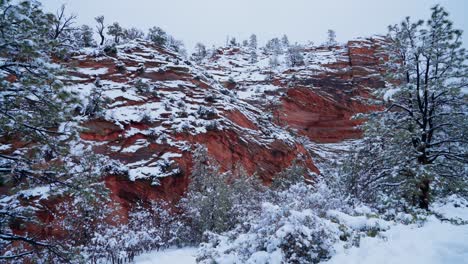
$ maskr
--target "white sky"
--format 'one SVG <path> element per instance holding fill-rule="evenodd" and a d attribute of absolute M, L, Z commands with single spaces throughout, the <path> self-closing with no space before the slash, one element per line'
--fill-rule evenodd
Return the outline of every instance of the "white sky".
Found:
<path fill-rule="evenodd" d="M 224 44 L 227 36 L 235 37 L 239 40 L 247 39 L 249 35 L 253 33 L 257 34 L 260 44 L 264 44 L 269 39 L 283 34 L 287 34 L 291 42 L 300 42 L 304 43 L 310 40 L 320 44 L 325 40 L 327 29 L 334 29 L 337 33 L 337 39 L 342 42 L 354 38 L 386 33 L 388 25 L 400 22 L 404 17 L 409 16 L 415 19 L 426 19 L 430 13 L 430 8 L 437 3 L 442 4 L 449 12 L 455 28 L 464 30 L 464 46 L 467 47 L 468 37 L 468 0 L 229 0 L 70 0 L 41 0 L 47 11 L 55 11 L 61 4 L 65 3 L 69 12 L 77 13 L 79 24 L 87 24 L 94 25 L 94 17 L 104 14 L 107 24 L 117 21 L 124 27 L 134 26 L 145 30 L 152 26 L 159 26 L 178 39 L 183 40 L 188 50 L 192 50 L 196 42 L 202 42 L 208 46 Z"/>

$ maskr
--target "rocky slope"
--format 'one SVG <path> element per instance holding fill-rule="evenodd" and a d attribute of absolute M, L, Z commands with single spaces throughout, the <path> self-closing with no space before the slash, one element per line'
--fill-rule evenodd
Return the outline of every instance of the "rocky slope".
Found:
<path fill-rule="evenodd" d="M 305 59 L 305 65 L 299 67 L 289 68 L 286 64 L 285 55 L 278 55 L 279 66 L 272 68 L 269 64 L 269 59 L 273 56 L 270 52 L 263 50 L 258 53 L 258 62 L 253 64 L 249 61 L 250 53 L 244 48 L 228 48 L 218 50 L 218 54 L 206 61 L 204 65 L 218 80 L 237 92 L 239 97 L 253 104 L 274 112 L 276 125 L 296 129 L 299 134 L 304 135 L 316 142 L 339 142 L 346 139 L 359 137 L 360 133 L 355 128 L 357 122 L 350 120 L 351 115 L 371 109 L 368 105 L 363 104 L 360 99 L 368 96 L 369 90 L 383 86 L 382 75 L 382 60 L 386 58 L 378 50 L 384 39 L 378 38 L 351 40 L 347 44 L 332 47 L 320 46 L 306 46 L 302 53 Z"/>
<path fill-rule="evenodd" d="M 137 201 L 147 201 L 161 198 L 175 202 L 183 193 L 187 186 L 192 164 L 192 152 L 198 143 L 206 145 L 211 156 L 218 161 L 224 172 L 240 164 L 250 173 L 257 173 L 267 184 L 279 172 L 298 159 L 308 167 L 312 177 L 319 171 L 314 164 L 313 151 L 305 146 L 311 142 L 326 143 L 342 141 L 359 137 L 360 133 L 356 128 L 357 122 L 349 119 L 356 113 L 369 110 L 360 100 L 368 95 L 369 90 L 384 85 L 381 76 L 381 55 L 377 50 L 382 40 L 376 38 L 351 41 L 344 45 L 333 47 L 307 47 L 302 51 L 305 58 L 305 65 L 292 68 L 286 66 L 285 55 L 278 55 L 279 66 L 272 68 L 268 62 L 272 55 L 268 51 L 259 49 L 257 63 L 250 62 L 250 51 L 245 47 L 220 48 L 214 54 L 197 63 L 184 59 L 172 52 L 143 41 L 129 43 L 118 46 L 116 52 L 91 49 L 79 51 L 67 62 L 73 69 L 66 78 L 67 89 L 80 97 L 82 107 L 75 110 L 78 114 L 75 125 L 80 128 L 79 139 L 72 143 L 74 154 L 90 152 L 104 155 L 120 167 L 119 173 L 111 172 L 105 176 L 106 185 L 111 191 L 112 200 L 126 207 Z"/>

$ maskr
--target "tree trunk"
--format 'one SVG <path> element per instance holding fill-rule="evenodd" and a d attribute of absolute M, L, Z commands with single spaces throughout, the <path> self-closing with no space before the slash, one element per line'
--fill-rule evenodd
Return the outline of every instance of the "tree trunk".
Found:
<path fill-rule="evenodd" d="M 100 34 L 101 40 L 100 45 L 102 46 L 104 44 L 105 38 L 103 34 L 101 32 Z"/>
<path fill-rule="evenodd" d="M 418 186 L 419 190 L 418 198 L 419 206 L 422 209 L 429 210 L 429 206 L 430 190 L 430 180 L 425 178 L 426 179 L 422 179 Z"/>

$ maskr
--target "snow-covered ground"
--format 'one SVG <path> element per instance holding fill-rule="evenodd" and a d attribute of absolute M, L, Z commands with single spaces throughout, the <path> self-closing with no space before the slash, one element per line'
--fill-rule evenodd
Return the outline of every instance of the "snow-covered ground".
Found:
<path fill-rule="evenodd" d="M 366 237 L 361 239 L 360 246 L 346 249 L 340 244 L 335 244 L 336 254 L 325 264 L 403 264 L 407 263 L 416 264 L 461 264 L 468 263 L 468 218 L 468 203 L 454 198 L 445 203 L 434 203 L 432 210 L 444 218 L 443 222 L 431 214 L 422 227 L 415 224 L 406 225 L 394 223 L 388 230 L 375 237 Z M 195 264 L 197 248 L 183 248 L 181 249 L 172 249 L 147 253 L 136 258 L 135 263 L 140 264 Z"/>
<path fill-rule="evenodd" d="M 383 237 L 367 237 L 362 239 L 360 246 L 348 249 L 338 249 L 338 253 L 329 260 L 326 264 L 373 264 L 377 263 L 382 264 L 402 264 L 406 263 L 417 264 L 459 264 L 468 263 L 468 225 L 454 225 L 448 222 L 442 222 L 431 215 L 428 221 L 424 226 L 419 228 L 414 225 L 398 225 L 383 233 Z"/>
<path fill-rule="evenodd" d="M 144 254 L 139 256 L 135 258 L 135 263 L 138 264 L 196 264 L 196 257 L 197 249 L 195 248 L 188 247 L 186 248 L 174 249 L 170 249 L 162 251 L 155 251 Z"/>
<path fill-rule="evenodd" d="M 373 264 L 377 263 L 382 264 L 402 264 L 406 263 L 417 264 L 463 264 L 468 263 L 468 203 L 454 196 L 443 202 L 434 203 L 431 210 L 443 218 L 443 222 L 431 214 L 421 228 L 415 224 L 410 225 L 396 224 L 387 231 L 376 237 L 366 237 L 361 240 L 360 247 L 356 247 L 345 249 L 337 245 L 337 253 L 326 264 Z"/>

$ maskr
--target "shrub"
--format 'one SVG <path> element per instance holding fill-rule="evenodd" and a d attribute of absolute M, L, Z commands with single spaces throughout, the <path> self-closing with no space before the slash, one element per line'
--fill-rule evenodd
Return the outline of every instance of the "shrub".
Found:
<path fill-rule="evenodd" d="M 210 121 L 206 123 L 205 127 L 207 131 L 218 131 L 219 127 L 219 124 L 217 120 L 212 120 L 214 121 Z"/>
<path fill-rule="evenodd" d="M 104 49 L 104 53 L 109 56 L 116 56 L 117 54 L 117 47 L 113 45 L 108 45 L 110 46 L 105 46 Z"/>
<path fill-rule="evenodd" d="M 217 115 L 216 110 L 212 107 L 210 107 L 200 106 L 197 111 L 197 113 L 200 118 L 207 119 L 213 119 L 217 117 Z"/>
<path fill-rule="evenodd" d="M 124 63 L 120 61 L 119 60 L 116 64 L 116 66 L 115 66 L 118 72 L 122 73 L 126 72 L 126 68 L 125 63 Z"/>
<path fill-rule="evenodd" d="M 338 239 L 340 232 L 337 224 L 334 224 L 320 216 L 323 211 L 319 204 L 328 198 L 326 193 L 319 195 L 309 195 L 317 191 L 300 182 L 286 190 L 278 192 L 276 197 L 271 201 L 263 203 L 259 212 L 249 216 L 232 230 L 221 234 L 207 233 L 207 242 L 201 244 L 199 256 L 197 260 L 201 263 L 216 263 L 222 260 L 231 259 L 233 263 L 318 263 L 329 258 L 333 250 L 332 246 Z"/>
<path fill-rule="evenodd" d="M 137 79 L 134 84 L 134 85 L 138 92 L 142 93 L 151 91 L 150 90 L 150 85 L 141 79 Z"/>

